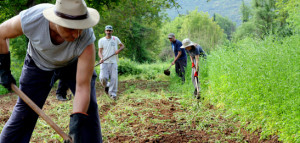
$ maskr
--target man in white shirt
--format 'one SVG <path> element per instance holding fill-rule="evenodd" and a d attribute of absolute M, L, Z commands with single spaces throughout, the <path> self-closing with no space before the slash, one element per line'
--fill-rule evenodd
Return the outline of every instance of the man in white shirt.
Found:
<path fill-rule="evenodd" d="M 118 64 L 117 66 L 118 59 L 118 55 L 123 48 L 125 47 L 119 39 L 118 37 L 114 36 L 112 36 L 113 31 L 113 27 L 111 25 L 107 25 L 105 28 L 105 32 L 106 36 L 100 39 L 98 42 L 99 51 L 98 54 L 101 59 L 100 62 L 101 63 L 100 68 L 100 76 L 99 78 L 101 83 L 105 88 L 105 92 L 114 100 L 118 99 L 117 98 L 118 80 Z M 119 45 L 120 49 L 117 49 Z M 111 57 L 109 56 L 114 55 Z M 106 59 L 105 61 L 103 60 Z"/>

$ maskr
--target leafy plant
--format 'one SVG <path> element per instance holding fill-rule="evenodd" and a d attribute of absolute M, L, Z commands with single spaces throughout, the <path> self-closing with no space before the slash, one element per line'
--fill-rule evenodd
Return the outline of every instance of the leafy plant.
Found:
<path fill-rule="evenodd" d="M 250 122 L 247 128 L 253 131 L 262 128 L 262 139 L 273 134 L 278 134 L 280 140 L 290 142 L 297 142 L 299 139 L 300 104 L 299 63 L 299 35 L 290 37 L 279 40 L 275 36 L 270 36 L 263 40 L 258 40 L 247 38 L 228 47 L 224 47 L 212 53 L 208 58 L 209 87 L 206 94 L 215 105 L 225 104 L 219 107 L 226 108 L 231 116 L 239 115 L 238 117 L 244 125 Z"/>
<path fill-rule="evenodd" d="M 137 63 L 132 62 L 130 59 L 120 58 L 120 60 L 118 66 L 118 74 L 123 75 L 130 75 L 130 74 L 134 75 L 138 74 L 142 72 L 142 70 L 136 67 Z"/>

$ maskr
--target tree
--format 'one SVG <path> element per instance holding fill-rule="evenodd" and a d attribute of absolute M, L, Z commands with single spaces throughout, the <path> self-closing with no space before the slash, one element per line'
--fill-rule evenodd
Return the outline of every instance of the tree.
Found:
<path fill-rule="evenodd" d="M 225 34 L 227 35 L 227 39 L 231 40 L 230 39 L 232 38 L 232 34 L 235 30 L 236 28 L 236 24 L 231 21 L 228 17 L 222 17 L 222 16 L 218 14 L 214 14 L 214 21 L 223 29 Z"/>
<path fill-rule="evenodd" d="M 242 21 L 243 23 L 249 21 L 251 15 L 251 11 L 250 7 L 245 4 L 244 0 L 242 2 L 241 8 L 240 6 L 240 10 L 242 14 Z"/>
<path fill-rule="evenodd" d="M 33 6 L 40 3 L 53 3 L 56 1 L 54 0 L 2 0 L 4 1 L 0 1 L 1 12 L 0 19 L 0 23 L 1 23 L 7 19 L 8 19 L 18 14 L 23 10 Z"/>
<path fill-rule="evenodd" d="M 274 29 L 276 28 L 275 21 L 274 21 L 276 17 L 275 8 L 275 0 L 253 0 L 254 13 L 253 18 L 255 25 L 257 28 L 255 32 L 262 38 L 266 35 L 270 34 L 271 33 L 275 33 Z"/>
<path fill-rule="evenodd" d="M 250 35 L 259 38 L 263 39 L 266 35 L 278 33 L 278 31 L 282 29 L 276 20 L 278 16 L 277 12 L 276 11 L 277 7 L 276 6 L 276 0 L 252 0 L 252 14 L 253 14 L 247 22 L 247 14 L 245 11 L 245 16 L 243 13 L 243 17 L 246 21 L 237 29 L 237 32 L 234 39 L 237 40 Z"/>
<path fill-rule="evenodd" d="M 114 26 L 115 32 L 121 39 L 127 47 L 121 54 L 133 60 L 140 61 L 138 62 L 152 61 L 157 53 L 154 45 L 158 42 L 157 37 L 159 26 L 161 26 L 162 20 L 165 19 L 165 15 L 161 14 L 162 10 L 166 8 L 176 7 L 180 6 L 173 0 L 134 0 L 130 1 L 126 0 L 86 0 L 87 5 L 94 8 L 98 10 L 101 16 L 100 21 L 98 25 L 94 27 L 95 34 L 98 39 L 104 36 L 104 27 L 109 24 Z M 3 21 L 17 14 L 22 10 L 34 5 L 44 2 L 50 2 L 54 3 L 56 0 L 21 0 L 19 1 L 13 0 L 0 1 L 1 13 L 0 20 Z M 18 54 L 22 54 L 25 55 L 24 51 L 26 51 L 26 43 L 21 43 L 27 40 L 18 40 L 19 37 L 13 40 L 17 40 L 15 41 L 12 40 L 11 45 L 16 49 L 20 49 L 20 51 L 14 51 Z M 11 7 L 7 7 L 8 4 Z"/>
<path fill-rule="evenodd" d="M 140 62 L 151 62 L 155 60 L 158 54 L 157 46 L 155 46 L 158 42 L 158 32 L 164 18 L 166 17 L 160 13 L 163 9 L 172 7 L 177 6 L 174 0 L 135 0 L 131 1 L 125 0 L 120 0 L 119 5 L 113 5 L 114 9 L 109 9 L 108 7 L 104 7 L 106 12 L 102 14 L 100 23 L 93 29 L 99 34 L 96 35 L 97 39 L 104 36 L 104 29 L 105 25 L 112 25 L 114 28 L 114 32 L 113 34 L 118 36 L 125 45 L 127 47 L 120 54 L 132 60 Z"/>
<path fill-rule="evenodd" d="M 300 32 L 300 14 L 299 16 L 300 10 L 300 1 L 298 0 L 278 0 L 276 4 L 277 8 L 278 15 L 279 15 L 276 20 L 277 21 L 280 23 L 280 27 L 286 27 L 286 26 L 294 30 L 293 31 L 293 32 L 298 33 Z"/>

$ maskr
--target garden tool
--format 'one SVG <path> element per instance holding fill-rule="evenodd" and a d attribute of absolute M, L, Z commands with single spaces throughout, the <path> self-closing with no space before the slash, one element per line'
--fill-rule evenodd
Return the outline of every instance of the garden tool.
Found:
<path fill-rule="evenodd" d="M 197 81 L 198 77 L 195 76 L 194 78 L 196 79 L 194 79 L 195 81 L 197 93 L 196 97 L 198 98 L 199 96 L 199 91 L 200 93 L 198 85 L 198 79 Z M 195 66 L 194 69 L 196 72 Z"/>
<path fill-rule="evenodd" d="M 168 76 L 170 75 L 170 73 L 169 69 L 171 68 L 172 64 L 171 64 L 168 69 L 164 70 L 164 74 Z"/>
<path fill-rule="evenodd" d="M 33 110 L 43 119 L 64 139 L 64 142 L 71 143 L 72 143 L 72 141 L 70 137 L 65 133 L 64 133 L 62 129 L 55 124 L 39 107 L 29 98 L 14 84 L 12 82 L 11 87 L 11 88 L 23 101 Z"/>
<path fill-rule="evenodd" d="M 110 58 L 115 55 L 117 55 L 115 53 L 113 54 L 108 57 L 102 60 L 104 61 Z M 99 65 L 103 63 L 98 62 L 100 63 L 97 63 L 94 67 L 98 66 Z"/>

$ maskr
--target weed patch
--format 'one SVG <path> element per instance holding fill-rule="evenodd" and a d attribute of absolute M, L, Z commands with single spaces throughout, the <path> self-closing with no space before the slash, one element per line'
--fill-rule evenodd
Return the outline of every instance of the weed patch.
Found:
<path fill-rule="evenodd" d="M 238 117 L 244 126 L 251 131 L 262 130 L 261 134 L 261 139 L 265 139 L 271 135 L 279 135 L 281 141 L 294 142 L 299 141 L 300 118 L 300 106 L 299 63 L 299 36 L 294 36 L 278 41 L 274 37 L 270 37 L 262 41 L 248 39 L 241 41 L 235 45 L 230 47 L 225 47 L 211 54 L 208 59 L 209 81 L 209 88 L 205 94 L 213 104 L 221 108 L 227 109 L 227 113 L 233 117 Z"/>

